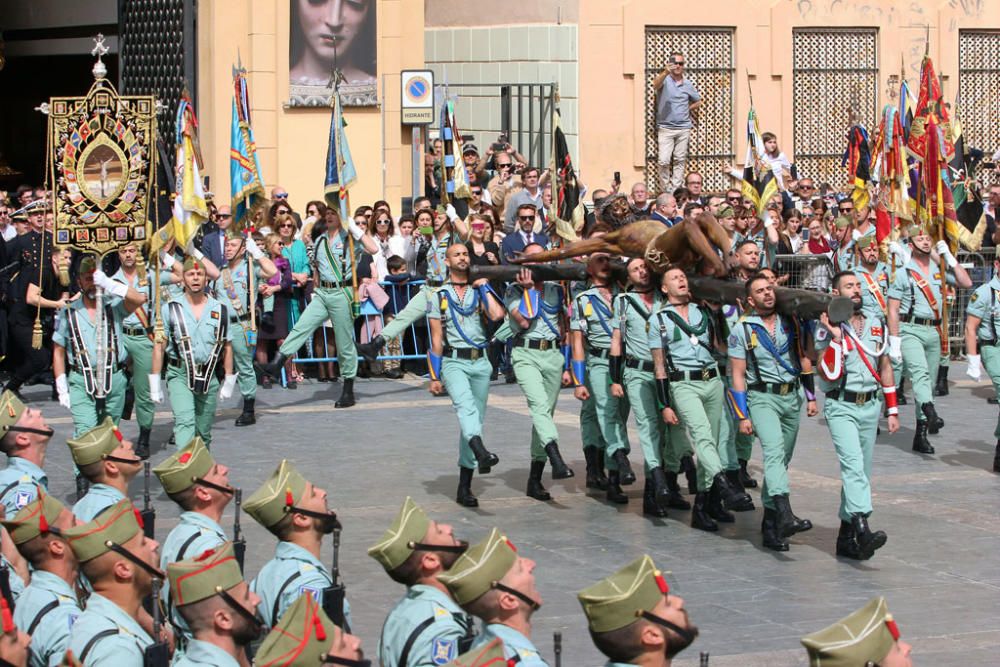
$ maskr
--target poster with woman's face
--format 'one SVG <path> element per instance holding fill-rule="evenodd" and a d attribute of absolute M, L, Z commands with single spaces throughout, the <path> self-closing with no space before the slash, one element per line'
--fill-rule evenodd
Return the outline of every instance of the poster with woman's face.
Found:
<path fill-rule="evenodd" d="M 376 73 L 376 0 L 290 0 L 290 106 L 328 106 L 332 88 L 329 84 L 335 67 L 341 71 L 345 80 L 339 85 L 344 106 L 372 106 L 377 104 Z"/>

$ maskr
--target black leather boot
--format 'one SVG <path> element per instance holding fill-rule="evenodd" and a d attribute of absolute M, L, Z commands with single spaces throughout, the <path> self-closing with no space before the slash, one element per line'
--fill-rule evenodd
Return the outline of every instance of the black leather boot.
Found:
<path fill-rule="evenodd" d="M 790 550 L 789 543 L 778 535 L 775 517 L 775 511 L 764 507 L 764 511 L 761 525 L 762 539 L 762 545 L 766 548 L 774 551 L 783 552 Z"/>
<path fill-rule="evenodd" d="M 144 460 L 149 458 L 150 454 L 150 442 L 151 428 L 140 428 L 140 433 L 135 445 L 135 452 L 136 456 Z"/>
<path fill-rule="evenodd" d="M 945 424 L 942 418 L 939 417 L 933 403 L 926 403 L 921 405 L 921 410 L 927 418 L 928 433 L 935 436 Z"/>
<path fill-rule="evenodd" d="M 728 482 L 731 487 L 737 489 L 742 490 L 743 488 L 740 478 L 740 472 L 737 468 L 737 470 L 728 470 L 724 471 Z"/>
<path fill-rule="evenodd" d="M 668 501 L 670 493 L 667 484 L 665 472 L 662 466 L 657 466 L 649 471 L 646 476 L 646 488 L 650 488 L 655 502 L 661 509 L 665 509 L 668 505 Z"/>
<path fill-rule="evenodd" d="M 132 419 L 133 409 L 134 409 L 135 395 L 133 387 L 130 382 L 125 393 L 124 403 L 121 416 L 121 420 L 127 421 Z"/>
<path fill-rule="evenodd" d="M 924 454 L 935 454 L 935 448 L 931 445 L 927 439 L 928 427 L 928 422 L 917 419 L 912 448 L 913 451 Z"/>
<path fill-rule="evenodd" d="M 542 475 L 546 461 L 532 461 L 531 464 L 527 486 L 526 495 L 537 500 L 548 501 L 552 498 L 542 484 Z"/>
<path fill-rule="evenodd" d="M 377 335 L 370 342 L 357 344 L 356 347 L 359 355 L 369 362 L 375 362 L 380 351 L 387 343 L 381 335 Z"/>
<path fill-rule="evenodd" d="M 478 473 L 485 474 L 491 472 L 492 466 L 499 464 L 499 457 L 486 449 L 480 436 L 474 436 L 469 439 L 468 443 L 478 463 Z"/>
<path fill-rule="evenodd" d="M 652 474 L 647 474 L 644 485 L 643 502 L 643 515 L 661 518 L 667 517 L 667 512 L 657 497 L 656 481 Z"/>
<path fill-rule="evenodd" d="M 740 471 L 739 469 L 740 482 L 744 489 L 754 488 L 758 488 L 758 482 L 749 474 L 747 466 L 748 466 L 748 461 L 744 459 L 739 459 Z"/>
<path fill-rule="evenodd" d="M 623 448 L 615 451 L 612 455 L 612 459 L 618 467 L 619 476 L 622 485 L 632 485 L 636 480 L 636 476 L 632 468 L 625 449 Z"/>
<path fill-rule="evenodd" d="M 871 531 L 868 524 L 867 519 L 863 514 L 853 514 L 851 523 L 854 529 L 854 533 L 859 549 L 859 556 L 861 560 L 868 560 L 874 555 L 875 551 L 884 546 L 887 540 L 887 534 L 883 531 Z"/>
<path fill-rule="evenodd" d="M 586 488 L 591 489 L 606 490 L 608 486 L 608 478 L 604 475 L 602 450 L 594 446 L 589 446 L 583 448 L 586 462 Z"/>
<path fill-rule="evenodd" d="M 242 411 L 238 418 L 236 420 L 234 425 L 238 427 L 252 425 L 256 424 L 255 413 L 255 398 L 250 398 L 244 397 Z"/>
<path fill-rule="evenodd" d="M 854 528 L 851 522 L 843 521 L 842 519 L 836 545 L 836 555 L 842 557 L 848 558 L 856 560 L 861 560 L 860 552 L 858 544 L 855 538 Z"/>
<path fill-rule="evenodd" d="M 607 478 L 606 499 L 610 502 L 617 504 L 627 504 L 629 500 L 628 496 L 624 493 L 620 485 L 620 479 L 619 472 L 614 470 L 609 470 Z"/>
<path fill-rule="evenodd" d="M 265 364 L 254 362 L 254 367 L 259 371 L 275 380 L 280 382 L 282 369 L 289 358 L 279 351 L 272 362 Z"/>
<path fill-rule="evenodd" d="M 682 496 L 678 482 L 678 473 L 674 472 L 666 471 L 665 476 L 669 493 L 667 502 L 667 506 L 672 509 L 691 510 L 691 504 Z"/>
<path fill-rule="evenodd" d="M 944 365 L 939 365 L 935 386 L 933 392 L 933 396 L 946 396 L 949 394 L 948 375 L 949 366 Z"/>
<path fill-rule="evenodd" d="M 715 477 L 712 485 L 708 493 L 708 498 L 706 506 L 706 511 L 711 518 L 719 522 L 726 523 L 731 523 L 735 522 L 735 516 L 726 510 L 724 503 L 728 490 L 728 483 L 726 482 L 724 474 L 721 473 Z"/>
<path fill-rule="evenodd" d="M 713 485 L 714 488 L 717 483 L 720 487 L 720 492 L 725 508 L 731 511 L 737 512 L 752 511 L 755 509 L 752 498 L 739 487 L 731 485 L 725 473 L 721 472 L 716 475 Z"/>
<path fill-rule="evenodd" d="M 552 467 L 552 479 L 557 480 L 570 478 L 574 477 L 574 471 L 566 465 L 562 457 L 556 442 L 552 441 L 545 445 L 545 451 L 550 463 Z"/>
<path fill-rule="evenodd" d="M 775 516 L 776 526 L 779 537 L 783 538 L 787 538 L 799 532 L 803 532 L 812 528 L 811 522 L 797 518 L 792 511 L 788 495 L 779 495 L 770 497 L 775 506 Z"/>
<path fill-rule="evenodd" d="M 340 397 L 336 402 L 334 408 L 347 408 L 355 405 L 356 401 L 353 390 L 354 386 L 354 378 L 345 378 L 343 382 L 343 389 Z"/>
<path fill-rule="evenodd" d="M 904 391 L 905 378 L 900 380 L 897 389 L 897 405 L 904 405 L 908 404 Z"/>
<path fill-rule="evenodd" d="M 1000 440 L 998 440 L 996 446 L 995 450 L 995 454 L 993 464 L 993 472 L 1000 473 Z"/>
<path fill-rule="evenodd" d="M 696 529 L 712 532 L 718 531 L 718 525 L 707 512 L 708 496 L 709 494 L 705 492 L 696 493 L 691 516 L 691 526 Z"/>
<path fill-rule="evenodd" d="M 470 468 L 460 467 L 460 476 L 456 498 L 457 503 L 465 507 L 478 507 L 478 500 L 472 493 L 471 486 L 474 470 Z"/>
<path fill-rule="evenodd" d="M 687 481 L 688 494 L 693 495 L 697 493 L 697 474 L 695 464 L 693 458 L 690 454 L 688 454 L 681 457 L 680 462 L 680 471 L 684 473 Z"/>

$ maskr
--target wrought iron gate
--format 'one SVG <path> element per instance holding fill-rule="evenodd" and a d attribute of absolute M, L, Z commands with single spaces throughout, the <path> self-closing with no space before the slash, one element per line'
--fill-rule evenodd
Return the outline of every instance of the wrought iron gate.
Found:
<path fill-rule="evenodd" d="M 961 123 L 966 147 L 980 148 L 989 157 L 1000 144 L 1000 125 L 996 122 L 1000 114 L 1000 31 L 962 30 L 959 39 L 959 93 L 958 116 Z M 982 180 L 991 184 L 997 182 L 996 171 L 981 168 L 978 173 Z M 963 113 L 968 109 L 972 113 Z"/>

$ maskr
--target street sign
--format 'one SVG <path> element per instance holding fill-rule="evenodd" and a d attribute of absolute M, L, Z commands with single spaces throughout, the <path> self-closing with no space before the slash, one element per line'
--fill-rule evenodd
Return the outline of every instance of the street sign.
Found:
<path fill-rule="evenodd" d="M 401 74 L 401 96 L 402 104 L 401 109 L 402 125 L 422 125 L 432 123 L 434 114 L 434 81 L 433 72 L 429 70 L 403 70 Z"/>

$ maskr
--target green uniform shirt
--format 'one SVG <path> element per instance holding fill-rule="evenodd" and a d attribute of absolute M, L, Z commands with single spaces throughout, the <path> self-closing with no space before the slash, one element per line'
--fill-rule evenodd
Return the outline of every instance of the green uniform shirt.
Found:
<path fill-rule="evenodd" d="M 997 340 L 998 336 L 997 320 L 1000 315 L 1000 277 L 995 276 L 990 282 L 979 286 L 971 295 L 967 309 L 967 314 L 980 318 L 981 322 L 976 332 L 977 339 L 991 341 Z"/>
<path fill-rule="evenodd" d="M 327 234 L 321 235 L 315 245 L 315 264 L 321 280 L 329 282 L 351 281 L 352 271 L 352 260 L 347 231 L 342 230 L 332 238 Z"/>
<path fill-rule="evenodd" d="M 221 322 L 223 308 L 221 303 L 212 297 L 208 297 L 199 320 L 195 318 L 191 305 L 185 295 L 163 305 L 162 314 L 164 326 L 168 334 L 167 355 L 173 359 L 180 359 L 178 343 L 181 336 L 179 328 L 172 320 L 169 303 L 179 303 L 183 314 L 196 363 L 203 364 L 208 361 L 213 351 Z M 233 327 L 229 326 L 225 338 L 227 342 L 232 340 Z M 233 316 L 230 308 L 226 307 L 226 317 Z"/>
<path fill-rule="evenodd" d="M 94 313 L 96 319 L 91 318 L 81 297 L 57 312 L 52 341 L 66 350 L 66 361 L 70 367 L 78 364 L 77 351 L 70 329 L 69 318 L 71 312 L 75 317 L 80 335 L 86 347 L 91 365 L 96 368 L 97 362 L 97 312 Z M 121 298 L 105 295 L 105 306 L 110 306 L 112 317 L 106 322 L 107 326 L 114 327 L 117 346 L 115 359 L 117 363 L 125 363 L 127 356 L 122 333 L 122 323 L 128 314 Z"/>
<path fill-rule="evenodd" d="M 30 667 L 46 667 L 60 664 L 69 644 L 70 632 L 76 620 L 82 612 L 73 587 L 59 576 L 43 570 L 36 570 L 32 573 L 31 582 L 18 599 L 13 618 L 18 628 L 26 632 L 30 629 L 32 633 L 28 663 Z M 58 605 L 49 607 L 54 601 Z"/>
<path fill-rule="evenodd" d="M 488 340 L 483 324 L 485 307 L 476 288 L 468 285 L 460 300 L 454 285 L 449 284 L 434 291 L 434 302 L 428 313 L 428 318 L 442 321 L 443 338 L 445 342 L 445 348 L 464 349 L 481 349 L 485 347 Z"/>
<path fill-rule="evenodd" d="M 224 531 L 214 520 L 203 514 L 191 511 L 185 511 L 180 516 L 179 522 L 169 533 L 160 550 L 160 567 L 164 572 L 169 563 L 197 557 L 209 549 L 215 548 L 229 540 Z M 169 581 L 164 581 L 161 592 L 161 598 L 170 611 L 173 624 L 188 640 L 192 639 L 189 627 L 175 607 L 171 607 Z"/>
<path fill-rule="evenodd" d="M 798 379 L 800 359 L 795 339 L 797 335 L 793 321 L 785 316 L 777 315 L 775 330 L 773 336 L 768 330 L 762 319 L 757 314 L 748 314 L 742 317 L 730 334 L 728 342 L 729 357 L 747 360 L 746 385 L 762 383 L 787 383 Z"/>
<path fill-rule="evenodd" d="M 135 328 L 144 326 L 136 312 L 141 308 L 148 314 L 153 307 L 155 295 L 154 290 L 154 274 L 152 269 L 148 269 L 147 286 L 144 288 L 140 286 L 138 279 L 139 275 L 137 271 L 131 280 L 126 276 L 123 269 L 119 269 L 111 278 L 117 282 L 124 284 L 137 291 L 146 294 L 147 300 L 146 304 L 138 308 L 133 313 L 129 314 L 121 321 L 125 327 Z M 173 276 L 172 271 L 160 270 L 160 282 L 161 288 L 171 283 Z"/>
<path fill-rule="evenodd" d="M 224 650 L 208 642 L 197 640 L 191 640 L 186 647 L 184 654 L 174 659 L 171 667 L 239 667 L 239 662 Z"/>
<path fill-rule="evenodd" d="M 120 607 L 98 593 L 92 593 L 87 601 L 86 609 L 77 619 L 71 632 L 69 647 L 73 652 L 74 656 L 88 667 L 107 667 L 123 665 L 135 666 L 142 665 L 144 649 L 153 643 L 153 640 L 142 628 L 136 619 L 130 616 Z M 91 644 L 91 640 L 108 630 L 109 634 Z M 84 649 L 90 644 L 88 652 L 83 656 Z"/>
<path fill-rule="evenodd" d="M 937 319 L 941 318 L 942 298 L 942 282 L 939 266 L 929 265 L 929 273 L 925 273 L 912 258 L 902 269 L 897 269 L 895 280 L 889 288 L 887 297 L 901 301 L 899 312 L 901 316 L 910 316 L 928 319 Z M 933 309 L 929 303 L 924 292 L 914 279 L 911 272 L 922 279 L 928 286 L 936 305 Z M 946 279 L 951 286 L 956 284 L 953 272 L 948 271 Z"/>
<path fill-rule="evenodd" d="M 862 310 L 866 316 L 887 320 L 888 316 L 887 307 L 889 286 L 889 268 L 880 260 L 873 271 L 869 271 L 860 263 L 853 267 L 853 271 L 860 281 L 862 286 Z"/>
<path fill-rule="evenodd" d="M 248 299 L 249 273 L 246 260 L 248 256 L 244 256 L 235 268 L 221 267 L 222 275 L 215 282 L 215 292 L 218 299 L 227 306 L 230 318 L 247 315 L 254 302 Z M 255 287 L 261 285 L 261 271 L 259 266 L 254 262 Z M 231 281 L 231 287 L 226 278 L 227 270 Z"/>
<path fill-rule="evenodd" d="M 627 292 L 616 296 L 614 303 L 614 329 L 621 331 L 624 356 L 644 361 L 651 361 L 651 355 L 649 347 L 649 319 L 656 306 L 655 300 L 652 307 L 648 308 L 639 293 Z"/>
<path fill-rule="evenodd" d="M 712 334 L 714 329 L 710 313 L 693 304 L 689 304 L 687 325 L 690 331 L 683 330 L 668 313 L 673 313 L 674 317 L 683 318 L 674 305 L 668 304 L 655 315 L 649 333 L 648 343 L 651 350 L 663 348 L 669 361 L 669 370 L 696 371 L 709 366 L 715 366 L 716 362 L 712 353 L 713 345 Z"/>
<path fill-rule="evenodd" d="M 563 288 L 556 282 L 544 282 L 539 302 L 539 308 L 527 329 L 521 329 L 512 317 L 508 317 L 511 327 L 517 335 L 530 340 L 557 340 L 560 336 L 560 320 L 563 309 Z M 525 291 L 517 282 L 508 286 L 504 300 L 509 313 L 519 309 Z"/>
<path fill-rule="evenodd" d="M 490 642 L 495 638 L 499 638 L 503 644 L 505 657 L 509 660 L 515 659 L 515 664 L 521 667 L 549 667 L 530 639 L 515 629 L 499 623 L 486 624 L 483 634 L 477 639 L 473 648 L 477 648 Z"/>
<path fill-rule="evenodd" d="M 428 585 L 415 585 L 408 588 L 406 594 L 389 613 L 384 623 L 377 650 L 381 665 L 394 665 L 398 667 L 418 667 L 445 664 L 468 650 L 474 635 L 474 621 L 443 591 Z M 412 635 L 413 638 L 405 665 L 400 663 L 402 650 Z"/>
<path fill-rule="evenodd" d="M 570 323 L 571 330 L 582 332 L 586 343 L 586 348 L 598 350 L 606 350 L 610 348 L 611 340 L 614 324 L 613 304 L 605 300 L 602 288 L 592 287 L 578 294 L 574 301 L 573 314 Z M 612 301 L 615 299 L 617 289 L 611 288 Z"/>
<path fill-rule="evenodd" d="M 322 605 L 324 589 L 332 584 L 332 579 L 325 566 L 307 550 L 295 544 L 282 541 L 277 545 L 274 558 L 263 566 L 255 579 L 251 582 L 250 587 L 261 599 L 258 609 L 263 620 L 269 627 L 273 627 L 288 608 L 303 594 L 311 594 L 316 602 Z M 350 626 L 350 605 L 345 597 L 344 604 L 344 621 Z"/>
<path fill-rule="evenodd" d="M 82 522 L 89 522 L 106 509 L 126 498 L 118 489 L 102 483 L 92 484 L 87 492 L 72 508 L 72 514 Z"/>
<path fill-rule="evenodd" d="M 860 393 L 870 392 L 881 388 L 879 383 L 864 362 L 861 356 L 862 352 L 873 369 L 877 372 L 879 355 L 884 352 L 889 331 L 880 317 L 870 317 L 866 315 L 860 335 L 849 322 L 840 324 L 842 336 L 841 347 L 847 340 L 848 351 L 840 357 L 843 373 L 837 381 L 830 382 L 825 379 L 823 373 L 818 374 L 821 391 L 844 390 Z M 831 338 L 826 328 L 820 325 L 816 329 L 815 343 L 817 354 L 822 362 L 823 355 L 831 343 Z"/>
<path fill-rule="evenodd" d="M 7 517 L 13 518 L 20 509 L 32 502 L 38 497 L 38 487 L 47 490 L 48 479 L 45 471 L 32 462 L 19 456 L 10 456 L 7 467 L 0 471 L 0 502 L 4 505 Z"/>
<path fill-rule="evenodd" d="M 445 262 L 447 250 L 455 242 L 455 238 L 453 234 L 449 233 L 441 239 L 434 237 L 429 242 L 429 246 L 426 257 L 426 280 L 444 282 L 448 277 L 448 269 Z"/>

